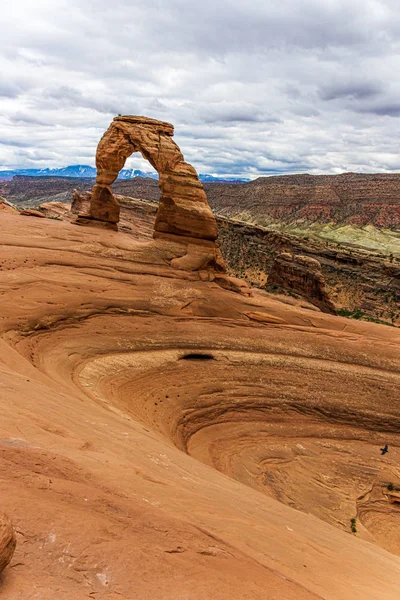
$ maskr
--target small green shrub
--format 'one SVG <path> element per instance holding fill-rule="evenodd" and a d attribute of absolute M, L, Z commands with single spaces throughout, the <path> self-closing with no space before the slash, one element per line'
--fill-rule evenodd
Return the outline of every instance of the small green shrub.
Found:
<path fill-rule="evenodd" d="M 356 522 L 356 518 L 352 518 L 350 522 L 351 522 L 351 531 L 354 533 L 358 532 L 357 531 Z"/>
<path fill-rule="evenodd" d="M 360 319 L 364 316 L 363 312 L 358 308 L 354 310 L 347 309 L 345 308 L 341 308 L 337 309 L 337 315 L 342 316 L 359 320 Z"/>
<path fill-rule="evenodd" d="M 387 487 L 388 491 L 400 491 L 400 486 L 396 486 L 391 482 L 387 484 Z"/>

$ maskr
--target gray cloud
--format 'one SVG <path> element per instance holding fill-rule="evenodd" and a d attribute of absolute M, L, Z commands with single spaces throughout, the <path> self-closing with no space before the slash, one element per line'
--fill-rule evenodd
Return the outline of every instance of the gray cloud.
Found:
<path fill-rule="evenodd" d="M 14 0 L 0 15 L 2 38 L 0 57 L 2 80 L 0 85 L 1 167 L 44 166 L 52 167 L 85 162 L 93 165 L 97 141 L 115 114 L 143 114 L 175 123 L 176 138 L 186 157 L 201 172 L 254 176 L 264 173 L 307 171 L 313 173 L 323 172 L 396 170 L 400 168 L 397 140 L 400 135 L 400 84 L 397 80 L 400 58 L 400 13 L 396 0 L 288 0 L 282 3 L 271 0 L 168 0 L 115 0 L 111 5 L 109 0 L 35 0 Z M 128 166 L 149 170 L 149 166 L 138 154 L 129 159 Z"/>
<path fill-rule="evenodd" d="M 362 99 L 369 98 L 383 92 L 383 85 L 378 82 L 349 80 L 350 81 L 340 81 L 329 84 L 319 91 L 322 100 L 334 100 L 344 98 Z"/>

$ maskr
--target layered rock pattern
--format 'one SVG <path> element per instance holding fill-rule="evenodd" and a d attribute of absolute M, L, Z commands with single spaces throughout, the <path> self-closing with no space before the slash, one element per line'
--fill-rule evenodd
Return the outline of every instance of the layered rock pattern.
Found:
<path fill-rule="evenodd" d="M 278 255 L 274 260 L 268 278 L 268 288 L 276 286 L 281 287 L 295 292 L 306 298 L 313 304 L 317 306 L 324 312 L 332 314 L 336 314 L 335 307 L 327 292 L 324 278 L 321 269 L 321 265 L 316 259 L 305 256 L 292 254 L 285 252 Z"/>
<path fill-rule="evenodd" d="M 163 234 L 170 234 L 213 241 L 217 239 L 217 227 L 203 187 L 194 168 L 186 162 L 179 148 L 172 139 L 174 131 L 171 124 L 143 117 L 121 116 L 115 118 L 99 142 L 96 156 L 97 176 L 90 203 L 90 216 L 94 219 L 115 224 L 119 222 L 119 206 L 113 195 L 110 186 L 117 178 L 127 159 L 131 154 L 138 151 L 159 172 L 159 186 L 162 194 L 155 224 L 155 232 Z"/>
<path fill-rule="evenodd" d="M 4 212 L 8 212 L 14 214 L 18 214 L 18 211 L 13 207 L 11 203 L 10 203 L 4 198 L 0 196 L 0 211 Z"/>
<path fill-rule="evenodd" d="M 369 323 L 362 323 L 306 309 L 259 291 L 249 298 L 221 288 L 216 280 L 202 280 L 203 273 L 175 269 L 169 262 L 176 254 L 172 243 L 98 229 L 71 227 L 69 222 L 3 213 L 2 225 L 0 355 L 0 447 L 3 509 L 18 524 L 19 552 L 0 586 L 5 598 L 28 599 L 35 593 L 42 600 L 96 598 L 100 600 L 131 598 L 174 600 L 178 597 L 224 600 L 347 600 L 398 600 L 398 576 L 400 568 L 399 509 L 387 495 L 389 481 L 399 488 L 400 409 L 398 399 L 400 376 L 400 330 Z M 379 450 L 387 442 L 391 451 L 382 457 Z M 352 519 L 357 518 L 357 533 L 350 532 Z"/>
<path fill-rule="evenodd" d="M 400 265 L 396 258 L 391 261 L 379 254 L 355 248 L 343 248 L 334 243 L 330 244 L 322 243 L 315 240 L 304 240 L 296 236 L 217 217 L 221 250 L 229 273 L 244 279 L 253 286 L 264 288 L 276 256 L 284 252 L 296 255 L 302 255 L 315 259 L 320 263 L 328 294 L 338 310 L 346 309 L 349 313 L 359 310 L 367 319 L 383 321 L 400 326 Z"/>
<path fill-rule="evenodd" d="M 8 516 L 3 513 L 0 513 L 0 574 L 7 565 L 8 565 L 14 553 L 15 548 L 16 544 L 16 540 L 14 530 L 11 522 Z"/>
<path fill-rule="evenodd" d="M 261 177 L 251 182 L 243 184 L 222 184 L 211 183 L 206 186 L 209 201 L 214 211 L 227 216 L 246 215 L 257 220 L 258 224 L 265 225 L 279 222 L 283 224 L 296 223 L 331 223 L 358 226 L 373 225 L 378 228 L 398 228 L 400 224 L 400 176 L 396 174 L 367 174 L 346 173 L 338 175 L 321 175 L 315 176 L 306 174 L 281 176 Z"/>

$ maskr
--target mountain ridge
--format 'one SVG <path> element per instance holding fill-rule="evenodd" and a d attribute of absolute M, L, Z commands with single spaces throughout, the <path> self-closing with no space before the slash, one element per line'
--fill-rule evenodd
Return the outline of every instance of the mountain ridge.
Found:
<path fill-rule="evenodd" d="M 70 166 L 60 168 L 30 169 L 0 170 L 0 180 L 9 180 L 16 176 L 41 177 L 58 177 L 81 178 L 96 178 L 96 168 L 88 165 L 68 165 Z M 153 179 L 158 179 L 158 173 L 152 171 L 148 172 L 137 169 L 122 169 L 119 174 L 118 179 L 133 179 L 137 177 L 141 177 Z M 207 182 L 227 182 L 231 183 L 240 182 L 247 182 L 251 180 L 244 178 L 230 178 L 216 176 L 209 174 L 199 174 L 200 181 Z"/>

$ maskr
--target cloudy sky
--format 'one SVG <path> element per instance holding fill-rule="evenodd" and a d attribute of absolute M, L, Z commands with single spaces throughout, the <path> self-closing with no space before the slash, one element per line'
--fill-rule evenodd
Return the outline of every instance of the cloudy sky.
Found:
<path fill-rule="evenodd" d="M 55 167 L 77 164 L 93 165 L 97 142 L 110 121 L 118 113 L 150 116 L 174 123 L 175 137 L 185 156 L 199 172 L 254 177 L 263 174 L 303 172 L 316 173 L 399 171 L 400 167 L 400 5 L 399 0 L 92 0 L 12 0 L 3 5 L 0 17 L 1 42 L 0 51 L 0 168 Z M 126 166 L 150 170 L 148 163 L 135 154 Z"/>

